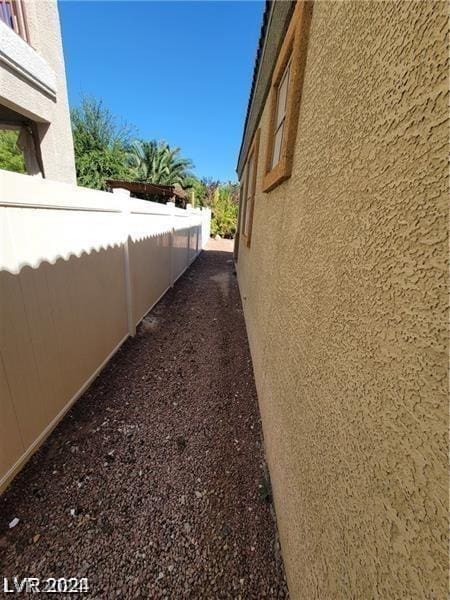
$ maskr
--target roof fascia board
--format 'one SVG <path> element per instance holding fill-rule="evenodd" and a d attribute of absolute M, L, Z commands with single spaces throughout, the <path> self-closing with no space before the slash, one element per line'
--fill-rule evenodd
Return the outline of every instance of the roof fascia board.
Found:
<path fill-rule="evenodd" d="M 247 112 L 243 136 L 236 170 L 240 179 L 244 164 L 250 145 L 262 114 L 270 87 L 273 72 L 281 45 L 288 27 L 295 5 L 295 0 L 275 0 L 269 2 L 266 9 L 270 12 L 264 16 L 261 32 L 260 41 L 261 52 L 257 54 L 252 85 Z"/>

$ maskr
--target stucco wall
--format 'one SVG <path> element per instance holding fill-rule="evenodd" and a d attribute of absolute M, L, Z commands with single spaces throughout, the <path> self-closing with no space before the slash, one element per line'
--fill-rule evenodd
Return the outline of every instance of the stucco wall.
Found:
<path fill-rule="evenodd" d="M 27 21 L 30 37 L 30 46 L 4 24 L 0 21 L 0 103 L 14 110 L 37 123 L 43 165 L 46 178 L 71 183 L 76 182 L 72 135 L 70 125 L 64 61 L 58 12 L 56 0 L 47 0 L 40 2 L 33 0 L 25 0 Z"/>
<path fill-rule="evenodd" d="M 261 119 L 261 139 L 251 248 L 239 244 L 238 275 L 253 360 L 283 554 L 291 595 L 294 599 L 443 598 L 447 596 L 447 520 L 448 498 L 447 453 L 448 406 L 447 357 L 447 243 L 448 69 L 446 2 L 315 2 L 292 177 L 268 194 L 261 192 L 269 113 L 266 106 Z"/>

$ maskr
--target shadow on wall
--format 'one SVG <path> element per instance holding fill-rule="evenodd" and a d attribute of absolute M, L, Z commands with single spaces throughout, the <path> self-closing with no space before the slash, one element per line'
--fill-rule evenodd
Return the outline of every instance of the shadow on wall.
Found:
<path fill-rule="evenodd" d="M 175 232 L 173 249 L 169 230 L 157 234 L 128 236 L 128 248 L 131 291 L 131 308 L 127 302 L 126 262 L 123 242 L 63 257 L 59 256 L 53 261 L 41 257 L 33 266 L 18 260 L 19 269 L 13 269 L 11 260 L 4 262 L 11 268 L 0 270 L 0 360 L 0 492 L 37 447 L 129 335 L 129 317 L 136 325 L 189 265 L 201 249 L 201 239 L 194 239 L 192 229 L 180 229 Z"/>

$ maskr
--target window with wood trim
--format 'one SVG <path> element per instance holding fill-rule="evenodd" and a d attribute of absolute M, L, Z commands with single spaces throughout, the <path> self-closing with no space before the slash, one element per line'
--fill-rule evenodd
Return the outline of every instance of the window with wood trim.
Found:
<path fill-rule="evenodd" d="M 241 223 L 242 231 L 242 236 L 245 238 L 247 247 L 249 247 L 251 242 L 252 227 L 256 186 L 257 166 L 258 160 L 259 144 L 260 130 L 258 129 L 252 144 L 250 148 L 246 162 L 244 173 L 244 178 L 242 202 L 242 219 Z"/>
<path fill-rule="evenodd" d="M 266 151 L 265 174 L 263 182 L 263 191 L 268 192 L 291 176 L 294 150 L 295 145 L 303 81 L 306 59 L 307 44 L 312 12 L 312 0 L 298 0 L 273 73 L 270 95 L 270 111 L 268 145 Z"/>
<path fill-rule="evenodd" d="M 278 163 L 280 159 L 286 116 L 287 98 L 287 92 L 289 84 L 290 61 L 284 71 L 277 92 L 277 106 L 275 115 L 273 140 L 272 149 L 271 168 L 274 168 Z"/>
<path fill-rule="evenodd" d="M 254 165 L 254 157 L 252 154 L 248 160 L 246 171 L 246 176 L 245 199 L 245 217 L 243 225 L 243 232 L 244 236 L 248 237 L 250 229 L 250 223 L 251 203 L 254 196 L 254 192 L 252 183 L 253 179 Z"/>

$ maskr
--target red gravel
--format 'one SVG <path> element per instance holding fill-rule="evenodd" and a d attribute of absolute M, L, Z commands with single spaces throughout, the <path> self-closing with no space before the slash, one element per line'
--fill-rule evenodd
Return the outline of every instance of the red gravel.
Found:
<path fill-rule="evenodd" d="M 88 577 L 91 598 L 287 598 L 287 594 L 270 505 L 261 498 L 264 458 L 254 382 L 241 305 L 228 242 L 213 242 L 146 318 L 136 337 L 128 340 L 11 485 L 0 501 L 0 577 Z M 8 523 L 15 517 L 20 519 L 18 526 L 8 530 Z"/>

